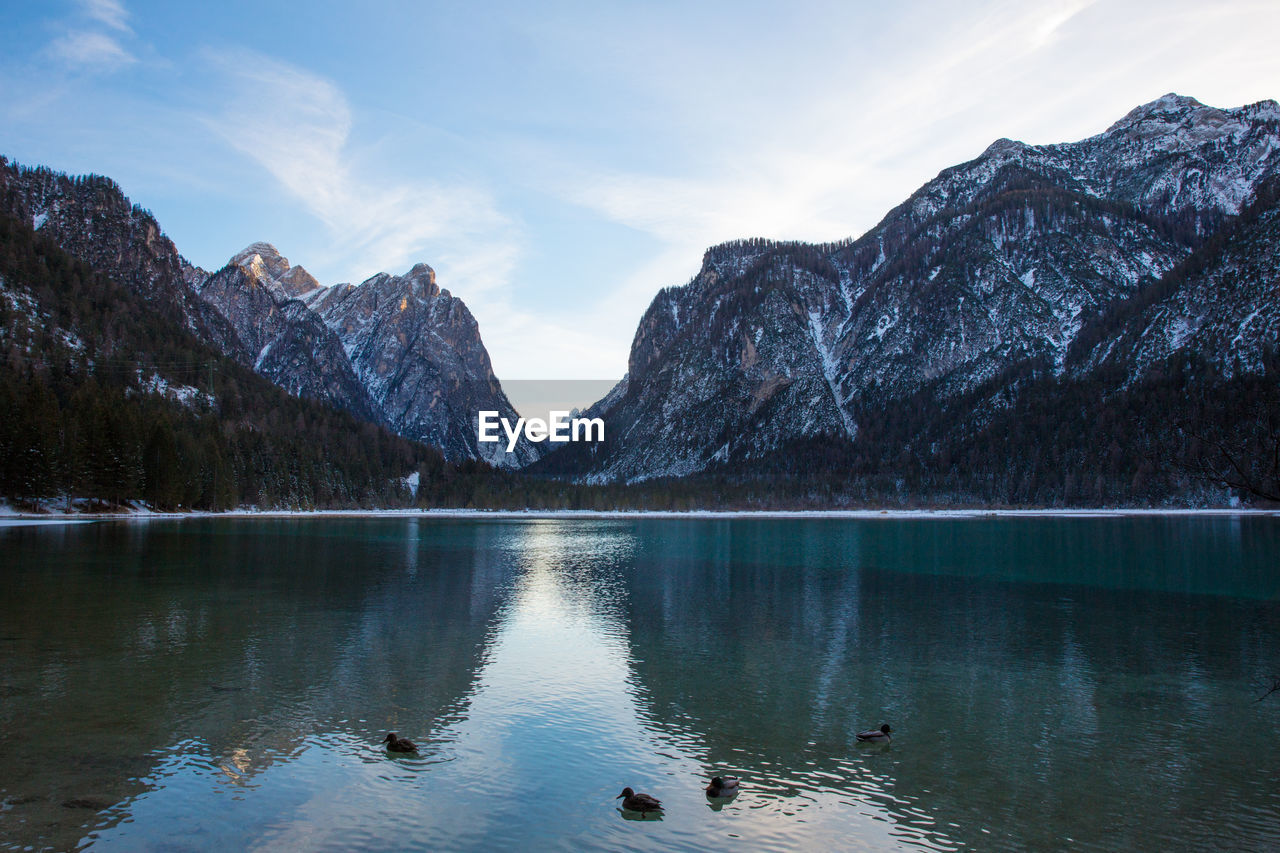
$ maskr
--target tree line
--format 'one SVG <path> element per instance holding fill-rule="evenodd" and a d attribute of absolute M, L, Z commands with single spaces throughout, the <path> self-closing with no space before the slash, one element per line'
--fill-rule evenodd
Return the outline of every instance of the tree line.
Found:
<path fill-rule="evenodd" d="M 1280 355 L 1272 348 L 1261 373 L 1222 375 L 1212 363 L 1182 355 L 1134 385 L 1103 369 L 1082 380 L 1055 375 L 1047 364 L 1022 364 L 958 399 L 942 401 L 928 388 L 900 401 L 876 400 L 874 389 L 853 402 L 858 437 L 812 436 L 754 460 L 729 460 L 691 477 L 596 485 L 497 469 L 477 461 L 449 462 L 437 451 L 314 401 L 295 397 L 207 346 L 131 291 L 69 256 L 22 221 L 0 216 L 0 495 L 18 502 L 85 499 L 109 506 L 140 500 L 157 509 L 223 510 L 244 505 L 272 508 L 470 507 L 483 509 L 640 510 L 741 509 L 948 505 L 1021 506 L 1153 505 L 1224 500 L 1232 495 L 1263 502 L 1280 491 Z M 417 473 L 416 495 L 405 477 Z"/>
<path fill-rule="evenodd" d="M 17 501 L 85 498 L 112 504 L 145 500 L 157 509 L 222 510 L 245 504 L 273 507 L 405 506 L 414 498 L 401 479 L 440 453 L 316 402 L 294 397 L 197 340 L 189 331 L 160 314 L 140 296 L 74 259 L 18 219 L 0 218 L 0 494 Z"/>

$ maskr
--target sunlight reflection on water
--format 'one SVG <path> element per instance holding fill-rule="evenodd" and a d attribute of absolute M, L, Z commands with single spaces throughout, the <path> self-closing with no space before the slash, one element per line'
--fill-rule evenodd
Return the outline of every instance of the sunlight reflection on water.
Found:
<path fill-rule="evenodd" d="M 1276 552 L 1276 527 L 1142 528 L 1137 552 L 1157 552 L 1162 529 L 1179 554 L 1176 580 L 1132 561 L 1122 564 L 1133 589 L 1070 584 L 1070 566 L 1044 563 L 1043 539 L 1096 573 L 1125 535 L 1109 519 L 1030 533 L 1016 520 L 893 527 L 881 522 L 561 521 L 356 520 L 210 521 L 132 526 L 125 537 L 103 524 L 47 540 L 34 531 L 4 534 L 11 594 L 4 604 L 3 681 L 0 844 L 121 849 L 703 849 L 736 845 L 754 849 L 1019 849 L 1070 846 L 1095 849 L 1201 846 L 1228 837 L 1248 848 L 1280 841 L 1280 807 L 1273 776 L 1280 714 L 1253 701 L 1248 681 L 1280 657 L 1271 577 L 1249 559 Z M 11 733 L 20 715 L 76 734 L 85 754 L 56 764 Z M 662 797 L 662 820 L 625 821 L 615 798 L 625 785 Z M 1227 537 L 1239 558 L 1234 581 L 1195 562 L 1199 541 L 1209 554 Z M 717 773 L 741 777 L 743 794 L 725 804 L 708 801 L 701 789 Z M 1002 551 L 986 577 L 973 557 L 996 544 L 1024 545 L 1038 566 Z M 890 719 L 896 732 L 892 745 L 855 744 L 852 733 Z M 1255 590 L 1236 598 L 1168 591 L 1188 582 Z M 379 743 L 392 730 L 417 742 L 418 754 L 389 754 Z M 1228 744 L 1188 740 L 1212 724 L 1234 733 Z M 66 618 L 50 625 L 41 604 L 60 592 Z"/>

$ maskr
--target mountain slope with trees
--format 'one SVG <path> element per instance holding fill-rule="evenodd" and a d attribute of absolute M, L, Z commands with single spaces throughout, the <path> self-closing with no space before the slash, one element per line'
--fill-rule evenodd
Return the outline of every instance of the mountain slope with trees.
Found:
<path fill-rule="evenodd" d="M 323 287 L 302 266 L 293 266 L 269 243 L 254 243 L 212 273 L 189 264 L 178 252 L 150 213 L 130 203 L 113 180 L 99 176 L 69 177 L 44 168 L 26 168 L 0 158 L 0 211 L 29 224 L 69 254 L 146 298 L 165 318 L 188 329 L 198 340 L 296 395 L 323 402 L 442 450 L 450 461 L 481 459 L 498 466 L 517 467 L 540 456 L 541 447 L 522 440 L 511 454 L 501 445 L 480 445 L 475 425 L 476 409 L 492 409 L 513 420 L 517 416 L 493 373 L 476 321 L 462 301 L 436 285 L 433 270 L 421 263 L 404 276 L 375 275 L 358 285 Z"/>
<path fill-rule="evenodd" d="M 837 503 L 890 501 L 1059 504 L 1226 501 L 1231 494 L 1225 479 L 1209 480 L 1196 434 L 1211 442 L 1234 430 L 1233 447 L 1266 416 L 1243 418 L 1274 379 L 1277 247 L 1270 222 L 1280 164 L 1280 109 L 1273 100 L 1225 111 L 1171 94 L 1132 111 L 1100 135 L 1075 143 L 1037 147 L 1000 139 L 974 160 L 943 171 L 858 240 L 825 245 L 748 239 L 711 248 L 690 284 L 660 292 L 638 325 L 626 378 L 589 413 L 605 417 L 609 441 L 597 448 L 567 446 L 532 467 L 538 473 L 593 482 L 631 482 L 696 474 L 727 483 L 807 481 Z"/>
<path fill-rule="evenodd" d="M 272 507 L 408 506 L 414 497 L 403 478 L 422 469 L 441 468 L 440 453 L 317 402 L 292 396 L 207 344 L 162 305 L 94 270 L 21 221 L 0 215 L 0 494 L 19 500 L 83 497 L 113 503 L 143 499 L 155 508 L 222 510 L 245 504 Z"/>

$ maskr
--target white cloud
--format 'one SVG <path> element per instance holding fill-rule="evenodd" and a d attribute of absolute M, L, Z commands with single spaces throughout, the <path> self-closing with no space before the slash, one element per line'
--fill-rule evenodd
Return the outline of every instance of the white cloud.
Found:
<path fill-rule="evenodd" d="M 348 100 L 332 82 L 291 65 L 259 54 L 242 52 L 229 57 L 208 55 L 228 84 L 221 111 L 206 118 L 206 125 L 235 149 L 259 164 L 326 226 L 330 238 L 327 263 L 369 273 L 406 269 L 430 245 L 447 245 L 452 257 L 459 258 L 455 287 L 487 289 L 503 285 L 511 264 L 513 224 L 497 210 L 489 195 L 481 189 L 427 180 L 385 180 L 362 166 L 360 153 L 351 143 L 353 120 Z"/>
<path fill-rule="evenodd" d="M 742 115 L 752 117 L 746 135 L 722 119 L 723 105 L 706 105 L 704 92 L 717 90 L 713 79 L 681 81 L 685 99 L 674 92 L 673 114 L 678 118 L 711 112 L 712 121 L 692 121 L 687 130 L 694 145 L 706 143 L 728 155 L 693 177 L 631 172 L 606 165 L 594 169 L 553 167 L 547 187 L 558 186 L 565 197 L 672 245 L 701 245 L 747 235 L 822 240 L 856 235 L 916 187 L 901 184 L 902 148 L 924 138 L 939 167 L 976 155 L 993 138 L 985 128 L 961 128 L 942 136 L 936 127 L 998 101 L 1000 87 L 1015 91 L 1019 66 L 1055 40 L 1060 27 L 1092 3 L 1050 3 L 1038 7 L 991 4 L 984 11 L 965 6 L 964 17 L 935 28 L 946 35 L 922 31 L 915 46 L 899 52 L 893 74 L 858 81 L 850 68 L 847 86 L 834 80 L 819 89 L 796 91 L 790 99 L 763 104 L 746 92 L 736 106 Z M 931 177 L 930 165 L 912 162 L 921 181 Z M 715 139 L 717 125 L 743 139 Z"/>
<path fill-rule="evenodd" d="M 77 69 L 99 71 L 113 71 L 137 62 L 137 58 L 121 43 L 120 36 L 132 35 L 132 31 L 127 23 L 128 12 L 119 0 L 80 0 L 80 22 L 67 26 L 65 31 L 47 46 L 46 53 L 58 61 Z M 113 33 L 103 32 L 101 27 L 105 27 Z"/>
<path fill-rule="evenodd" d="M 499 377 L 515 375 L 554 375 L 558 366 L 582 362 L 597 342 L 567 325 L 512 306 L 511 287 L 520 260 L 522 236 L 517 224 L 499 210 L 487 191 L 474 187 L 395 175 L 394 180 L 376 175 L 352 141 L 354 118 L 346 96 L 330 81 L 286 63 L 254 53 L 239 52 L 232 56 L 206 56 L 227 83 L 221 108 L 203 120 L 206 126 L 239 152 L 258 164 L 325 226 L 327 241 L 324 257 L 294 257 L 294 262 L 349 270 L 354 282 L 380 271 L 401 273 L 414 263 L 426 259 L 437 271 L 439 284 L 464 300 L 476 316 Z"/>
<path fill-rule="evenodd" d="M 592 157 L 558 152 L 554 144 L 527 145 L 517 154 L 538 189 L 653 237 L 661 246 L 638 268 L 607 274 L 595 304 L 568 307 L 554 318 L 600 345 L 605 364 L 623 366 L 635 324 L 659 287 L 684 283 L 697 271 L 704 248 L 724 240 L 753 236 L 820 241 L 859 236 L 941 169 L 974 157 L 1001 135 L 1036 143 L 1064 142 L 1099 132 L 1134 106 L 1173 89 L 1213 102 L 1219 83 L 1241 92 L 1217 103 L 1227 107 L 1276 93 L 1240 91 L 1249 77 L 1222 63 L 1225 50 L 1276 67 L 1265 42 L 1280 11 L 1256 5 L 1219 14 L 1186 0 L 1160 5 L 1072 0 L 987 0 L 979 4 L 908 4 L 892 16 L 877 18 L 856 4 L 795 11 L 794 20 L 823 17 L 822 28 L 777 26 L 767 50 L 742 50 L 742 23 L 713 17 L 702 32 L 694 15 L 677 28 L 659 14 L 581 29 L 574 21 L 540 19 L 526 23 L 547 55 L 571 56 L 609 79 L 602 89 L 627 93 L 645 107 L 610 117 L 637 137 L 652 138 L 667 157 L 634 158 L 599 146 Z M 556 375 L 590 375 L 566 360 Z"/>
<path fill-rule="evenodd" d="M 130 15 L 122 3 L 117 0 L 81 0 L 82 11 L 88 18 L 120 32 L 132 32 L 126 21 Z"/>
<path fill-rule="evenodd" d="M 72 30 L 55 39 L 48 47 L 49 54 L 54 58 L 74 67 L 96 70 L 110 71 L 129 65 L 138 60 L 114 38 L 103 33 L 83 30 Z"/>

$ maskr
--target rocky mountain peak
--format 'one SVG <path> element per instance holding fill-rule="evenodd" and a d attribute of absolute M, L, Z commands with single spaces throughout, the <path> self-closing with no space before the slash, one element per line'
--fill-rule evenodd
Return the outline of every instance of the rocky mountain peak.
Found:
<path fill-rule="evenodd" d="M 315 306 L 323 313 L 330 311 L 330 306 L 345 302 L 350 304 L 364 306 L 359 310 L 366 315 L 376 310 L 388 299 L 398 304 L 410 298 L 422 304 L 436 297 L 449 295 L 437 285 L 435 271 L 426 263 L 418 263 L 401 277 L 384 272 L 377 273 L 357 285 L 341 284 L 329 289 L 319 299 Z"/>
<path fill-rule="evenodd" d="M 498 444 L 478 444 L 475 412 L 494 409 L 513 421 L 517 416 L 495 377 L 475 320 L 463 302 L 438 287 L 434 270 L 421 262 L 400 277 L 381 272 L 356 285 L 343 284 L 330 288 L 307 303 L 340 338 L 359 379 L 397 433 L 437 446 L 451 459 L 480 458 L 499 466 L 519 466 L 537 459 L 541 449 L 523 440 L 510 455 Z"/>
<path fill-rule="evenodd" d="M 1170 92 L 1153 101 L 1134 108 L 1121 121 L 1136 119 L 1148 116 L 1176 113 L 1184 113 L 1189 110 L 1206 108 L 1204 104 L 1192 97 L 1180 95 L 1174 92 Z"/>
<path fill-rule="evenodd" d="M 1241 107 L 1238 111 L 1246 117 L 1253 120 L 1261 121 L 1280 122 L 1280 104 L 1270 98 Z"/>
<path fill-rule="evenodd" d="M 1199 111 L 1226 112 L 1203 104 L 1194 98 L 1170 92 L 1155 100 L 1135 107 L 1108 128 L 1107 134 L 1147 122 L 1157 122 L 1163 124 L 1178 124 L 1186 120 L 1190 115 Z"/>
<path fill-rule="evenodd" d="M 414 265 L 404 277 L 406 282 L 424 289 L 428 295 L 436 295 L 439 291 L 436 281 L 435 271 L 428 265 L 424 263 L 419 263 Z"/>
<path fill-rule="evenodd" d="M 290 268 L 288 260 L 282 256 L 274 246 L 265 242 L 256 242 L 251 244 L 230 259 L 229 264 L 238 266 L 260 277 L 264 275 L 279 280 Z"/>
<path fill-rule="evenodd" d="M 1173 93 L 1169 93 L 1156 100 L 1136 107 L 1107 129 L 1106 135 L 1127 136 L 1143 139 L 1175 136 L 1181 129 L 1194 129 L 1197 143 L 1205 135 L 1217 135 L 1222 125 L 1238 118 L 1236 110 L 1221 109 L 1205 105 L 1194 98 Z"/>
<path fill-rule="evenodd" d="M 1016 158 L 1030 147 L 1025 143 L 1007 138 L 1000 138 L 994 142 L 983 152 L 982 157 L 1002 159 L 1009 159 Z"/>
<path fill-rule="evenodd" d="M 300 297 L 320 289 L 322 285 L 303 267 L 300 265 L 289 268 L 278 280 L 289 295 L 295 297 Z"/>
<path fill-rule="evenodd" d="M 322 288 L 319 281 L 301 266 L 291 266 L 288 260 L 272 244 L 265 242 L 254 242 L 230 259 L 229 266 L 239 267 L 250 278 L 262 284 L 278 286 L 284 298 L 299 298 Z"/>

